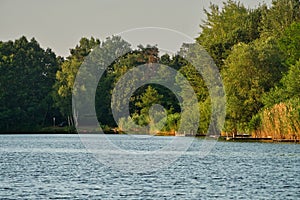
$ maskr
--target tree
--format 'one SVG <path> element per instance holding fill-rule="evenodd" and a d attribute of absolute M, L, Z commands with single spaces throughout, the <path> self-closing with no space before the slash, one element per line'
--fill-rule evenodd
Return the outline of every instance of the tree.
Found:
<path fill-rule="evenodd" d="M 230 54 L 225 62 L 226 66 L 223 71 L 223 79 L 224 81 L 227 99 L 227 118 L 226 122 L 227 126 L 227 131 L 235 133 L 238 131 L 246 131 L 247 127 L 247 123 L 251 120 L 252 116 L 258 113 L 263 106 L 262 95 L 267 92 L 279 82 L 285 69 L 282 63 L 280 52 L 275 44 L 272 40 L 267 42 L 258 40 L 250 44 L 245 44 L 241 43 L 235 46 L 231 54 Z"/>
<path fill-rule="evenodd" d="M 149 124 L 150 122 L 150 118 L 149 113 L 151 106 L 153 106 L 155 104 L 161 104 L 161 101 L 163 97 L 163 95 L 160 95 L 154 88 L 149 85 L 143 94 L 139 96 L 138 97 L 136 102 L 135 105 L 137 109 L 136 110 L 137 114 L 138 114 L 135 120 L 139 123 L 138 124 L 143 126 Z"/>
<path fill-rule="evenodd" d="M 293 22 L 299 22 L 300 18 L 300 11 L 299 13 L 300 6 L 300 2 L 297 0 L 274 0 L 273 2 L 272 0 L 272 5 L 269 9 L 265 6 L 262 13 L 261 25 L 260 26 L 261 32 L 261 36 L 264 38 L 272 37 L 279 38 L 284 32 L 286 28 L 290 26 Z"/>
<path fill-rule="evenodd" d="M 0 89 L 1 93 L 0 98 L 0 129 L 3 131 L 34 131 L 44 126 L 52 124 L 52 118 L 56 111 L 52 106 L 53 102 L 50 94 L 55 81 L 55 73 L 58 68 L 58 61 L 55 54 L 49 49 L 44 50 L 39 45 L 37 41 L 33 38 L 29 41 L 24 36 L 14 41 L 2 42 L 0 44 L 0 83 Z"/>
<path fill-rule="evenodd" d="M 204 102 L 208 96 L 208 90 L 206 85 L 203 79 L 199 73 L 193 66 L 189 64 L 181 68 L 179 71 L 180 72 L 186 77 L 196 94 L 199 101 Z"/>
<path fill-rule="evenodd" d="M 281 102 L 286 102 L 290 99 L 300 98 L 300 60 L 294 65 L 292 65 L 286 75 L 281 79 L 280 83 L 281 84 L 276 87 L 274 87 L 271 91 L 267 93 L 263 96 L 263 100 L 265 107 L 269 108 L 276 104 L 278 104 Z"/>
<path fill-rule="evenodd" d="M 289 65 L 295 65 L 296 63 L 300 58 L 300 52 L 299 48 L 300 44 L 300 22 L 295 22 L 290 25 L 290 26 L 286 28 L 282 36 L 280 37 L 279 42 L 279 47 L 286 57 L 286 64 Z"/>
<path fill-rule="evenodd" d="M 79 45 L 69 51 L 71 55 L 67 57 L 67 59 L 62 62 L 60 68 L 56 73 L 56 79 L 57 81 L 55 85 L 55 90 L 53 93 L 53 97 L 55 100 L 56 105 L 60 110 L 61 114 L 68 120 L 69 124 L 74 124 L 72 116 L 72 90 L 75 79 L 77 73 L 79 68 L 83 62 L 86 56 L 88 56 L 92 49 L 101 44 L 99 39 L 94 39 L 92 36 L 91 39 L 83 38 L 79 41 Z"/>
<path fill-rule="evenodd" d="M 210 11 L 204 10 L 207 17 L 207 21 L 204 21 L 204 25 L 200 25 L 202 31 L 200 35 L 197 39 L 197 42 L 205 48 L 209 53 L 216 63 L 219 68 L 221 68 L 232 47 L 236 44 L 240 42 L 248 43 L 258 38 L 259 36 L 259 26 L 261 15 L 261 10 L 259 9 L 252 10 L 246 9 L 241 3 L 228 0 L 223 6 L 221 11 L 218 6 L 213 4 L 210 5 Z"/>
<path fill-rule="evenodd" d="M 285 90 L 288 95 L 288 98 L 292 99 L 293 98 L 299 98 L 300 96 L 300 59 L 296 64 L 291 66 L 287 74 L 283 79 L 283 81 L 282 79 L 283 85 L 286 90 Z"/>
<path fill-rule="evenodd" d="M 112 111 L 110 106 L 112 101 L 112 96 L 111 98 L 112 91 L 115 87 L 120 78 L 129 70 L 141 65 L 149 63 L 155 63 L 159 62 L 159 52 L 157 47 L 148 45 L 145 47 L 139 44 L 138 49 L 134 50 L 128 50 L 128 53 L 121 57 L 116 60 L 109 68 L 106 72 L 103 77 L 100 81 L 98 86 L 96 98 L 96 105 L 97 113 L 99 121 L 104 125 L 108 125 L 114 127 L 117 125 L 112 115 Z M 129 93 L 129 89 L 126 84 L 124 87 L 120 89 L 122 92 L 122 97 L 119 97 L 118 102 L 113 102 L 114 108 L 117 110 L 121 110 L 120 105 L 123 105 L 121 101 L 126 101 L 130 98 L 131 99 L 130 106 L 130 110 L 136 110 L 134 99 L 136 99 L 128 97 Z M 145 78 L 144 76 L 138 76 L 135 74 L 131 80 L 133 84 L 139 80 Z M 134 94 L 135 97 L 140 96 L 144 91 L 145 87 L 140 87 Z"/>

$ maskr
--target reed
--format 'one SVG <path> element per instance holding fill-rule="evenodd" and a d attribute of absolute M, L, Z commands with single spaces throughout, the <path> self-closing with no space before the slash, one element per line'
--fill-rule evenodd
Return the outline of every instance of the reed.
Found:
<path fill-rule="evenodd" d="M 260 114 L 261 120 L 261 125 L 257 129 L 252 132 L 253 137 L 260 137 L 262 138 L 267 137 L 271 137 L 274 139 L 287 139 L 289 140 L 300 139 L 300 106 L 297 100 L 276 104 L 272 108 L 267 108 Z"/>

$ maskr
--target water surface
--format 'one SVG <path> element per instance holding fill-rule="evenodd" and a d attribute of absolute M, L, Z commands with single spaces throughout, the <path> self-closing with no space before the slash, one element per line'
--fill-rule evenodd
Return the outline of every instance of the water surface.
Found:
<path fill-rule="evenodd" d="M 0 199 L 127 199 L 234 199 L 238 198 L 247 199 L 300 199 L 300 145 L 293 144 L 217 142 L 210 154 L 204 158 L 199 157 L 199 150 L 204 140 L 196 139 L 189 150 L 175 162 L 163 169 L 150 173 L 129 173 L 117 171 L 97 161 L 93 155 L 86 150 L 78 135 L 0 135 Z M 140 139 L 121 135 L 109 135 L 109 139 L 124 148 L 129 147 L 135 149 L 157 149 L 169 143 L 172 137 L 152 137 L 150 141 L 144 142 Z"/>

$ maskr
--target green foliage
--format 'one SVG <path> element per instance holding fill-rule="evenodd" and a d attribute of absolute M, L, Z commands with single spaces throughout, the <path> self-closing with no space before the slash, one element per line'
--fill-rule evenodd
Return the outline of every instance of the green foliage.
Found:
<path fill-rule="evenodd" d="M 70 50 L 71 55 L 67 57 L 67 60 L 62 61 L 60 69 L 56 73 L 56 82 L 54 88 L 56 89 L 53 93 L 53 98 L 55 99 L 56 105 L 60 110 L 60 111 L 64 117 L 68 117 L 72 116 L 71 99 L 73 85 L 75 80 L 76 74 L 79 68 L 83 62 L 85 57 L 90 53 L 92 49 L 99 45 L 100 45 L 100 41 L 91 37 L 91 39 L 83 38 L 79 41 L 79 44 L 75 48 Z"/>
<path fill-rule="evenodd" d="M 210 54 L 215 61 L 218 67 L 222 68 L 224 59 L 226 59 L 231 49 L 231 47 L 240 42 L 248 43 L 258 38 L 259 36 L 259 25 L 261 14 L 260 8 L 256 10 L 252 10 L 246 9 L 241 3 L 228 0 L 223 6 L 221 11 L 218 6 L 213 4 L 210 5 L 210 11 L 204 10 L 206 14 L 207 18 L 203 25 L 200 25 L 202 31 L 200 35 L 197 40 Z"/>
<path fill-rule="evenodd" d="M 149 114 L 149 110 L 152 105 L 157 104 L 161 104 L 161 100 L 163 97 L 162 95 L 158 94 L 158 93 L 155 89 L 150 86 L 148 86 L 144 93 L 138 97 L 136 102 L 135 105 L 138 109 L 137 110 L 144 120 L 140 120 L 140 125 L 147 125 L 150 121 Z"/>
<path fill-rule="evenodd" d="M 96 60 L 100 61 L 104 63 L 109 66 L 104 73 L 99 81 L 96 92 L 95 100 L 95 104 L 98 121 L 99 121 L 101 125 L 106 125 L 111 127 L 115 127 L 116 123 L 113 118 L 111 109 L 110 104 L 111 106 L 111 97 L 112 89 L 114 88 L 115 84 L 123 74 L 127 72 L 128 69 L 132 66 L 131 64 L 134 59 L 128 54 L 118 59 L 113 63 L 105 63 L 108 60 L 113 60 L 112 58 L 117 56 L 115 55 L 119 50 L 126 51 L 131 51 L 130 44 L 125 41 L 122 38 L 115 36 L 106 39 L 102 44 L 101 47 L 101 54 L 96 56 Z"/>
<path fill-rule="evenodd" d="M 168 113 L 165 127 L 164 127 L 163 131 L 177 131 L 179 126 L 180 126 L 180 117 L 181 117 L 179 113 L 174 113 L 173 115 L 173 113 L 169 111 L 171 113 Z"/>
<path fill-rule="evenodd" d="M 253 116 L 248 125 L 249 131 L 251 131 L 251 132 L 259 130 L 261 127 L 262 122 L 261 115 L 259 114 L 257 114 Z"/>
<path fill-rule="evenodd" d="M 52 124 L 52 117 L 56 115 L 59 119 L 59 113 L 52 107 L 53 102 L 50 94 L 55 80 L 55 74 L 58 67 L 58 61 L 55 54 L 49 49 L 44 50 L 39 45 L 37 41 L 33 38 L 29 41 L 24 36 L 14 41 L 2 42 L 0 44 L 0 126 L 0 131 L 33 131 L 42 126 L 48 125 Z"/>
<path fill-rule="evenodd" d="M 216 63 L 223 77 L 227 99 L 227 111 L 225 132 L 249 131 L 266 136 L 269 128 L 273 133 L 274 137 L 291 137 L 299 131 L 299 106 L 297 102 L 300 94 L 300 4 L 298 0 L 274 0 L 269 8 L 264 4 L 254 9 L 249 9 L 237 1 L 227 0 L 221 10 L 217 5 L 211 4 L 208 10 L 204 10 L 207 18 L 200 27 L 202 31 L 196 40 L 209 53 Z M 131 49 L 130 44 L 118 36 L 114 36 L 103 41 L 93 38 L 82 38 L 66 59 L 57 56 L 49 49 L 43 50 L 34 38 L 29 41 L 24 37 L 14 41 L 0 42 L 0 131 L 31 131 L 52 125 L 54 116 L 57 122 L 66 121 L 73 125 L 71 101 L 72 93 L 86 89 L 89 85 L 80 85 L 77 91 L 73 91 L 73 84 L 79 68 L 86 58 L 97 46 L 101 53 L 91 58 L 99 68 L 109 65 L 98 84 L 95 99 L 95 108 L 100 125 L 108 130 L 118 124 L 113 119 L 111 106 L 113 90 L 122 76 L 130 70 L 140 65 L 149 64 L 149 73 L 155 73 L 164 74 L 166 78 L 170 75 L 167 70 L 155 72 L 151 70 L 151 63 L 158 63 L 169 66 L 178 71 L 188 80 L 196 95 L 199 103 L 200 121 L 198 132 L 206 133 L 211 122 L 215 124 L 219 123 L 211 109 L 219 105 L 220 99 L 214 99 L 209 96 L 219 93 L 220 86 L 210 82 L 210 73 L 204 68 L 201 75 L 184 57 L 189 56 L 199 60 L 201 66 L 206 66 L 207 57 L 202 56 L 203 51 L 191 54 L 187 50 L 190 44 L 184 44 L 178 54 L 171 56 L 167 54 L 160 56 L 158 47 L 149 45 L 145 46 L 140 45 L 137 49 Z M 149 125 L 152 132 L 159 130 L 173 132 L 178 130 L 181 118 L 195 119 L 198 111 L 192 108 L 186 116 L 182 116 L 179 101 L 171 90 L 159 85 L 153 84 L 141 87 L 131 94 L 128 87 L 123 88 L 120 101 L 130 98 L 130 109 L 132 119 L 121 116 L 119 123 L 121 128 L 127 129 L 131 127 L 136 130 L 137 125 Z M 151 118 L 151 107 L 155 104 L 160 104 L 165 108 L 167 115 L 162 111 L 157 111 L 156 115 L 161 117 L 155 123 Z M 130 80 L 133 84 L 146 78 L 144 74 L 138 74 Z M 189 100 L 192 95 L 186 87 L 179 91 Z M 120 50 L 129 52 L 110 63 Z M 115 109 L 119 110 L 122 102 L 115 102 Z M 209 94 L 207 87 L 212 88 L 213 94 Z M 187 124 L 185 125 L 194 128 L 195 124 Z M 181 81 L 176 79 L 177 85 Z M 185 105 L 192 102 L 186 101 Z"/>
<path fill-rule="evenodd" d="M 300 59 L 296 64 L 291 66 L 287 74 L 283 79 L 282 81 L 284 86 L 286 90 L 287 95 L 288 93 L 288 98 L 291 98 L 300 97 Z"/>
<path fill-rule="evenodd" d="M 298 22 L 294 22 L 290 26 L 286 28 L 283 34 L 279 40 L 279 46 L 283 53 L 285 54 L 286 58 L 286 63 L 289 65 L 294 65 L 300 58 L 300 48 L 299 50 L 300 42 L 300 23 Z"/>
<path fill-rule="evenodd" d="M 299 61 L 294 65 L 292 65 L 289 69 L 288 73 L 281 79 L 281 83 L 278 87 L 272 88 L 272 90 L 264 95 L 263 97 L 263 101 L 266 107 L 271 107 L 276 104 L 278 104 L 281 102 L 285 102 L 289 100 L 290 99 L 298 98 L 300 94 L 300 61 Z"/>
<path fill-rule="evenodd" d="M 199 101 L 203 102 L 204 101 L 205 101 L 209 94 L 208 95 L 208 90 L 206 85 L 203 79 L 199 73 L 191 64 L 184 66 L 178 71 L 181 73 L 186 77 L 196 94 Z"/>
<path fill-rule="evenodd" d="M 205 10 L 207 18 L 201 26 L 202 31 L 197 40 L 210 54 L 215 61 L 223 76 L 226 88 L 227 102 L 227 111 L 226 130 L 230 132 L 245 131 L 251 119 L 255 120 L 256 114 L 265 107 L 271 107 L 275 104 L 285 101 L 299 94 L 298 87 L 298 68 L 295 66 L 289 67 L 297 62 L 300 56 L 299 49 L 300 41 L 299 37 L 300 3 L 296 0 L 274 0 L 271 7 L 268 7 L 264 4 L 259 6 L 255 9 L 247 9 L 241 3 L 228 0 L 220 10 L 217 5 L 211 4 L 209 11 Z M 281 80 L 282 76 L 289 70 L 290 70 L 286 76 Z M 200 91 L 199 94 L 206 94 Z M 199 86 L 195 87 L 199 90 Z M 253 120 L 251 123 L 253 127 Z"/>
<path fill-rule="evenodd" d="M 262 7 L 261 31 L 261 35 L 263 38 L 274 37 L 278 38 L 279 37 L 284 33 L 285 29 L 295 22 L 299 22 L 300 18 L 300 14 L 299 10 L 300 8 L 300 4 L 298 0 L 274 0 L 271 7 L 269 9 L 265 6 Z"/>
<path fill-rule="evenodd" d="M 281 73 L 283 68 L 281 59 L 280 58 L 280 52 L 275 44 L 271 41 L 258 41 L 250 44 L 245 44 L 241 43 L 235 46 L 231 54 L 230 54 L 225 62 L 226 66 L 222 72 L 227 96 L 227 123 L 231 130 L 235 132 L 241 129 L 240 131 L 245 131 L 247 124 L 251 119 L 263 106 L 262 95 L 279 82 L 281 78 Z"/>
<path fill-rule="evenodd" d="M 282 87 L 283 86 L 276 86 L 272 88 L 271 89 L 271 90 L 263 95 L 262 97 L 262 101 L 264 105 L 265 108 L 269 108 L 276 104 L 277 104 L 284 101 L 288 98 L 288 96 L 285 91 Z"/>
<path fill-rule="evenodd" d="M 200 134 L 206 134 L 208 130 L 210 122 L 211 122 L 211 103 L 210 98 L 207 98 L 204 102 L 200 102 L 199 104 L 200 114 L 199 131 Z"/>

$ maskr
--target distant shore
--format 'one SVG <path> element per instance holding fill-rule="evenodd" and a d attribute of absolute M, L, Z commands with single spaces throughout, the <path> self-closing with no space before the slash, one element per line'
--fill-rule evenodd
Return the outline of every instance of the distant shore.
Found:
<path fill-rule="evenodd" d="M 220 139 L 225 141 L 240 142 L 263 142 L 280 143 L 300 143 L 300 140 L 298 139 L 281 139 L 265 138 L 261 138 L 245 137 L 239 137 L 233 138 L 231 137 L 229 138 L 225 136 L 220 136 Z"/>
<path fill-rule="evenodd" d="M 218 141 L 229 142 L 252 142 L 273 143 L 295 143 L 300 144 L 300 140 L 298 139 L 274 139 L 269 137 L 267 138 L 242 137 L 234 137 L 236 138 L 223 136 L 210 137 L 203 134 L 199 134 L 194 136 L 195 137 L 198 138 L 218 138 Z M 0 132 L 0 135 L 44 135 L 49 134 L 54 135 L 58 134 L 59 135 L 66 134 L 70 134 L 74 135 L 75 134 L 79 134 L 74 130 L 76 129 L 70 130 L 69 130 L 64 127 L 56 127 L 53 129 L 48 129 L 40 131 L 26 131 L 4 132 Z M 172 133 L 166 132 L 163 132 L 159 133 L 153 135 L 155 136 L 176 136 Z M 112 131 L 105 131 L 105 134 L 110 135 L 118 135 L 127 134 L 125 133 L 120 133 Z M 87 132 L 87 134 L 98 134 L 95 132 Z M 186 135 L 188 136 L 179 136 L 181 137 L 194 137 L 193 136 L 190 135 Z"/>

